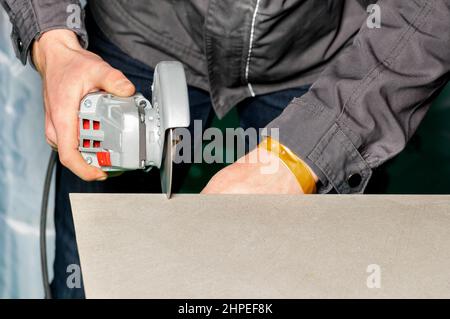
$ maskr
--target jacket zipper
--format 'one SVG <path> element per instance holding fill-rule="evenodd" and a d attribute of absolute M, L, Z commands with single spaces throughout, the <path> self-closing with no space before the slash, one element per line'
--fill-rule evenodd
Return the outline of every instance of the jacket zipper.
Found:
<path fill-rule="evenodd" d="M 245 72 L 245 79 L 247 83 L 248 87 L 249 90 L 252 97 L 255 97 L 255 93 L 253 89 L 252 85 L 249 81 L 249 71 L 251 59 L 252 52 L 253 48 L 254 36 L 256 22 L 256 18 L 258 13 L 260 2 L 260 0 L 257 0 L 254 11 L 252 21 L 250 34 L 250 38 L 248 52 L 246 65 Z"/>

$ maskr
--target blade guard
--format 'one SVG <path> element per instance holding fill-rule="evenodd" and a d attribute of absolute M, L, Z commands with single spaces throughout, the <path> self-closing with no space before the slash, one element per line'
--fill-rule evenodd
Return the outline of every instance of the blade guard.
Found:
<path fill-rule="evenodd" d="M 162 149 L 161 160 L 159 164 L 162 191 L 170 198 L 172 188 L 173 162 L 176 151 L 177 144 L 174 129 L 182 127 L 188 127 L 190 124 L 190 117 L 188 93 L 186 78 L 184 69 L 181 63 L 172 61 L 174 62 L 161 62 L 156 66 L 154 74 L 154 81 L 152 86 L 153 98 L 153 109 L 159 110 L 163 131 L 161 135 L 163 139 L 156 142 L 162 142 L 162 144 L 153 146 L 151 140 L 149 144 L 149 151 L 156 149 Z"/>
<path fill-rule="evenodd" d="M 171 62 L 165 61 L 166 62 L 161 62 L 156 66 L 154 74 L 154 81 L 152 86 L 153 98 L 153 106 L 156 108 L 160 107 L 163 124 L 162 124 L 165 129 L 172 129 L 180 127 L 188 127 L 190 123 L 190 117 L 188 93 L 186 78 L 183 66 L 180 62 L 172 61 Z"/>
<path fill-rule="evenodd" d="M 165 140 L 169 130 L 184 127 L 188 127 L 190 123 L 190 117 L 188 93 L 186 78 L 184 69 L 181 63 L 175 61 L 171 62 L 165 61 L 158 64 L 155 69 L 154 74 L 154 80 L 152 86 L 152 110 L 146 110 L 147 114 L 146 120 L 147 132 L 147 165 L 160 168 L 163 163 L 163 154 L 168 146 L 165 146 Z"/>

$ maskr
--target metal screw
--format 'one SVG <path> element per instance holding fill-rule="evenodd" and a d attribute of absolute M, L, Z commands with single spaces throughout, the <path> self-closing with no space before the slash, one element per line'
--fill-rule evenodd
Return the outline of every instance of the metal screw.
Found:
<path fill-rule="evenodd" d="M 173 144 L 178 144 L 182 141 L 182 137 L 180 135 L 176 135 L 178 136 L 175 136 L 173 142 L 175 143 Z"/>
<path fill-rule="evenodd" d="M 84 102 L 84 106 L 87 108 L 90 108 L 92 105 L 92 101 L 88 99 L 87 98 Z"/>
<path fill-rule="evenodd" d="M 147 101 L 146 100 L 142 100 L 140 101 L 139 102 L 139 106 L 144 108 L 147 107 Z"/>

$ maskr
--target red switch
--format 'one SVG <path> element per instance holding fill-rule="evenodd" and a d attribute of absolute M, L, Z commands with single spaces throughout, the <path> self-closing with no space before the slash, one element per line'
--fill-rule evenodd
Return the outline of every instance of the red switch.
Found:
<path fill-rule="evenodd" d="M 83 129 L 85 130 L 89 130 L 90 126 L 90 121 L 86 119 L 83 119 Z"/>
<path fill-rule="evenodd" d="M 93 124 L 93 129 L 96 130 L 100 130 L 100 122 L 98 121 L 94 121 Z"/>
<path fill-rule="evenodd" d="M 98 164 L 103 167 L 108 166 L 112 166 L 111 164 L 110 153 L 108 152 L 98 152 L 97 155 Z"/>
<path fill-rule="evenodd" d="M 93 147 L 96 148 L 100 148 L 100 144 L 101 146 L 100 141 L 94 141 L 93 143 Z"/>
<path fill-rule="evenodd" d="M 83 140 L 83 148 L 90 148 L 90 140 Z"/>

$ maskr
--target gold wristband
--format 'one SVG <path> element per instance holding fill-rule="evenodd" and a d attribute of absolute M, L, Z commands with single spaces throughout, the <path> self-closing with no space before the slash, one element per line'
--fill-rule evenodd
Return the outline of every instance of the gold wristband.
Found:
<path fill-rule="evenodd" d="M 277 141 L 269 137 L 260 143 L 258 147 L 264 149 L 277 155 L 289 170 L 293 173 L 305 194 L 311 194 L 316 193 L 316 183 L 314 178 L 310 171 L 307 167 L 305 163 L 299 158 L 289 149 L 281 144 Z"/>

